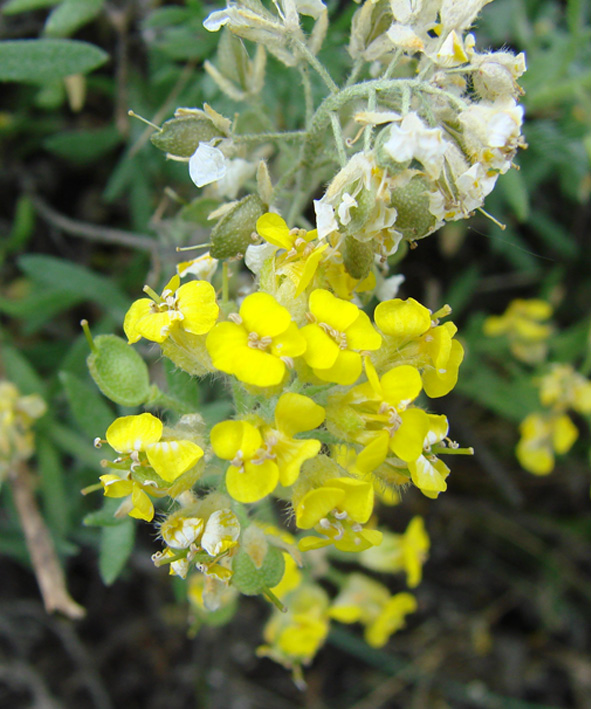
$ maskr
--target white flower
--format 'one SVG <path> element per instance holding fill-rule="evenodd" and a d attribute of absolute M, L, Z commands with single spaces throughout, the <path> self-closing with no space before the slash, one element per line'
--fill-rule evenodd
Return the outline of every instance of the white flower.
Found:
<path fill-rule="evenodd" d="M 216 556 L 232 546 L 238 539 L 240 535 L 240 525 L 237 518 L 230 509 L 221 509 L 214 512 L 209 518 L 206 524 L 200 543 L 203 549 L 211 556 Z"/>
<path fill-rule="evenodd" d="M 357 202 L 347 191 L 343 195 L 342 200 L 337 210 L 340 223 L 345 226 L 350 223 L 351 217 L 350 210 L 358 206 Z"/>
<path fill-rule="evenodd" d="M 251 272 L 258 276 L 261 272 L 266 261 L 273 256 L 278 247 L 268 242 L 266 242 L 259 244 L 252 244 L 247 247 L 244 259 L 245 264 Z"/>
<path fill-rule="evenodd" d="M 335 215 L 334 208 L 329 204 L 321 200 L 314 200 L 313 203 L 316 216 L 316 221 L 319 239 L 325 238 L 333 232 L 338 230 L 338 224 Z"/>
<path fill-rule="evenodd" d="M 218 260 L 210 256 L 209 251 L 201 256 L 195 259 L 177 264 L 176 268 L 178 275 L 182 278 L 188 275 L 192 275 L 201 280 L 211 281 L 212 278 L 217 268 Z"/>
<path fill-rule="evenodd" d="M 447 149 L 447 144 L 444 140 L 441 129 L 437 128 L 431 129 L 426 126 L 416 113 L 412 112 L 405 116 L 400 125 L 394 123 L 388 128 L 389 134 L 388 140 L 384 144 L 384 150 L 397 162 L 403 163 L 415 158 L 420 161 L 430 177 L 437 180 L 443 165 L 443 157 Z"/>
<path fill-rule="evenodd" d="M 218 149 L 206 143 L 199 143 L 199 146 L 189 160 L 189 173 L 191 179 L 197 187 L 201 187 L 221 179 L 226 175 L 227 167 L 226 159 L 223 153 Z"/>
<path fill-rule="evenodd" d="M 235 158 L 226 162 L 226 171 L 223 177 L 218 180 L 214 187 L 218 197 L 224 197 L 232 200 L 236 199 L 238 193 L 246 181 L 255 174 L 256 165 L 241 158 Z"/>
<path fill-rule="evenodd" d="M 401 274 L 397 274 L 384 279 L 381 275 L 377 275 L 377 285 L 374 293 L 377 299 L 381 302 L 393 299 L 395 298 L 401 285 L 405 281 L 405 276 Z"/>

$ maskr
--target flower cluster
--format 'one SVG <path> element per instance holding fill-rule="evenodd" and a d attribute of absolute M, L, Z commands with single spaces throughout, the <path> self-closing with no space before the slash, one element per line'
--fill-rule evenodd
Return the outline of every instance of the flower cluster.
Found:
<path fill-rule="evenodd" d="M 152 142 L 174 159 L 188 161 L 189 173 L 213 222 L 207 254 L 182 264 L 160 294 L 146 285 L 147 296 L 132 303 L 123 325 L 130 345 L 144 339 L 156 344 L 163 356 L 190 375 L 223 379 L 233 395 L 234 413 L 208 428 L 198 413 L 186 414 L 168 426 L 149 412 L 120 417 L 108 428 L 105 442 L 115 451 L 100 482 L 106 497 L 123 498 L 117 513 L 152 521 L 155 499 L 166 499 L 158 523 L 164 547 L 153 559 L 187 581 L 194 622 L 224 622 L 235 608 L 237 594 L 263 595 L 277 607 L 265 629 L 261 652 L 299 672 L 325 641 L 331 620 L 364 625 L 367 643 L 380 648 L 418 606 L 410 592 L 395 593 L 365 574 L 339 575 L 329 560 L 353 557 L 370 571 L 406 573 L 408 588 L 417 586 L 430 543 L 421 519 L 413 518 L 404 534 L 394 534 L 379 523 L 379 503 L 398 504 L 404 489 L 414 487 L 431 500 L 446 490 L 450 469 L 443 459 L 446 454 L 469 453 L 450 438 L 447 416 L 430 412 L 429 400 L 447 395 L 455 386 L 464 354 L 447 306 L 432 311 L 413 298 L 396 297 L 403 276 L 389 273 L 388 258 L 406 241 L 413 245 L 447 221 L 467 217 L 476 211 L 522 145 L 518 79 L 525 68 L 523 57 L 504 52 L 478 54 L 469 28 L 485 2 L 363 2 L 354 14 L 350 38 L 351 74 L 339 86 L 317 55 L 330 28 L 327 9 L 321 0 L 281 0 L 266 4 L 239 0 L 211 13 L 204 24 L 208 31 L 223 29 L 217 61 L 204 65 L 219 89 L 232 99 L 261 106 L 267 53 L 299 74 L 305 123 L 300 130 L 248 133 L 210 107 L 180 108 L 152 137 Z M 287 526 L 270 518 L 277 507 L 287 512 Z M 322 583 L 325 577 L 340 588 L 332 599 Z M 327 90 L 318 105 L 319 86 L 312 83 L 310 69 Z M 239 272 L 241 259 L 254 277 Z"/>
<path fill-rule="evenodd" d="M 536 475 L 548 475 L 555 468 L 555 455 L 562 455 L 568 452 L 578 438 L 579 431 L 568 412 L 574 412 L 586 418 L 591 414 L 591 381 L 568 363 L 553 362 L 549 358 L 549 339 L 556 329 L 550 320 L 554 308 L 546 301 L 537 299 L 525 300 L 519 299 L 512 301 L 503 315 L 488 317 L 484 323 L 484 333 L 490 337 L 506 336 L 512 353 L 517 359 L 530 365 L 537 365 L 538 369 L 531 379 L 538 392 L 538 407 L 524 418 L 519 427 L 520 439 L 516 448 L 517 459 L 523 468 Z"/>
<path fill-rule="evenodd" d="M 34 436 L 32 427 L 36 419 L 40 418 L 46 412 L 46 405 L 42 398 L 36 394 L 23 396 L 12 382 L 0 379 L 0 483 L 10 474 L 16 474 L 16 464 L 29 458 L 34 453 Z"/>

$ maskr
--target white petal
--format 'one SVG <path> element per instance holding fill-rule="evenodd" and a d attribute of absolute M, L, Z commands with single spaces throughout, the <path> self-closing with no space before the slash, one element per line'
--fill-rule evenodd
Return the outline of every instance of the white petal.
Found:
<path fill-rule="evenodd" d="M 336 220 L 334 210 L 332 206 L 319 200 L 314 200 L 313 202 L 315 211 L 318 235 L 321 240 L 333 232 L 338 230 L 338 224 Z"/>
<path fill-rule="evenodd" d="M 191 179 L 197 187 L 202 187 L 218 180 L 224 177 L 227 171 L 226 158 L 220 150 L 205 143 L 199 143 L 198 148 L 189 160 L 189 172 Z"/>

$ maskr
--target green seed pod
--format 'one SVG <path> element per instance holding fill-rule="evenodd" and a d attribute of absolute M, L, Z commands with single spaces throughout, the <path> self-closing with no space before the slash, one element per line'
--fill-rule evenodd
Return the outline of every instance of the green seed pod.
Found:
<path fill-rule="evenodd" d="M 256 595 L 263 593 L 265 589 L 271 588 L 278 584 L 283 576 L 285 565 L 282 553 L 276 547 L 270 547 L 266 555 L 261 568 L 257 569 L 251 557 L 244 551 L 240 551 L 234 559 L 232 566 L 233 572 L 232 583 L 243 595 Z"/>
<path fill-rule="evenodd" d="M 259 217 L 264 214 L 267 208 L 258 195 L 248 195 L 234 204 L 222 217 L 213 228 L 210 238 L 211 247 L 210 254 L 213 258 L 222 259 L 230 258 L 245 253 L 247 247 L 252 243 L 251 234 L 256 231 L 256 223 Z"/>
<path fill-rule="evenodd" d="M 92 352 L 87 358 L 87 363 L 90 373 L 101 392 L 112 401 L 123 406 L 137 406 L 145 402 L 150 397 L 150 387 L 148 369 L 140 355 L 121 338 L 108 334 L 99 336 L 94 339 Z"/>
<path fill-rule="evenodd" d="M 205 114 L 196 114 L 174 117 L 163 124 L 160 131 L 151 135 L 151 142 L 158 148 L 172 155 L 179 157 L 191 157 L 201 142 L 205 142 L 222 135 L 209 117 Z"/>
<path fill-rule="evenodd" d="M 415 176 L 404 186 L 393 190 L 390 206 L 396 208 L 398 213 L 394 228 L 403 234 L 404 238 L 410 241 L 422 238 L 430 234 L 436 226 L 437 219 L 429 210 L 429 184 L 423 176 Z"/>
<path fill-rule="evenodd" d="M 352 236 L 347 236 L 344 241 L 342 249 L 343 262 L 347 271 L 353 278 L 362 279 L 368 274 L 374 261 L 374 250 L 372 242 L 361 242 Z"/>

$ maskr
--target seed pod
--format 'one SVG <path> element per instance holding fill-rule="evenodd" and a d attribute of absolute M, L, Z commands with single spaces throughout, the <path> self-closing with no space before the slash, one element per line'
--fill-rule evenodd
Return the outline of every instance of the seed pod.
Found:
<path fill-rule="evenodd" d="M 271 588 L 278 584 L 283 576 L 285 567 L 283 555 L 277 547 L 269 547 L 261 568 L 257 569 L 251 557 L 244 551 L 240 551 L 233 561 L 233 570 L 232 583 L 243 595 L 255 595 L 263 593 L 265 589 Z"/>
<path fill-rule="evenodd" d="M 344 241 L 342 249 L 343 262 L 347 271 L 353 278 L 362 279 L 368 274 L 374 261 L 374 248 L 372 242 L 361 242 L 352 236 L 347 236 Z"/>
<path fill-rule="evenodd" d="M 251 234 L 256 231 L 256 222 L 268 209 L 258 195 L 248 195 L 234 204 L 222 217 L 213 228 L 210 238 L 211 247 L 210 254 L 213 258 L 222 259 L 230 258 L 245 253 L 246 249 L 252 243 Z"/>
<path fill-rule="evenodd" d="M 402 233 L 404 238 L 410 241 L 414 241 L 430 234 L 436 226 L 437 219 L 429 210 L 429 188 L 428 183 L 423 176 L 415 176 L 404 186 L 393 190 L 390 206 L 396 208 L 398 215 L 394 227 L 398 231 Z"/>
<path fill-rule="evenodd" d="M 101 392 L 112 401 L 123 406 L 137 406 L 145 402 L 150 397 L 150 387 L 148 370 L 147 366 L 139 354 L 122 339 L 114 335 L 107 334 L 97 336 L 94 340 L 94 349 L 87 358 L 87 363 L 90 373 Z"/>
<path fill-rule="evenodd" d="M 201 142 L 207 142 L 214 138 L 222 135 L 209 117 L 202 112 L 172 118 L 164 123 L 160 131 L 151 135 L 151 142 L 158 148 L 176 157 L 191 157 Z"/>

